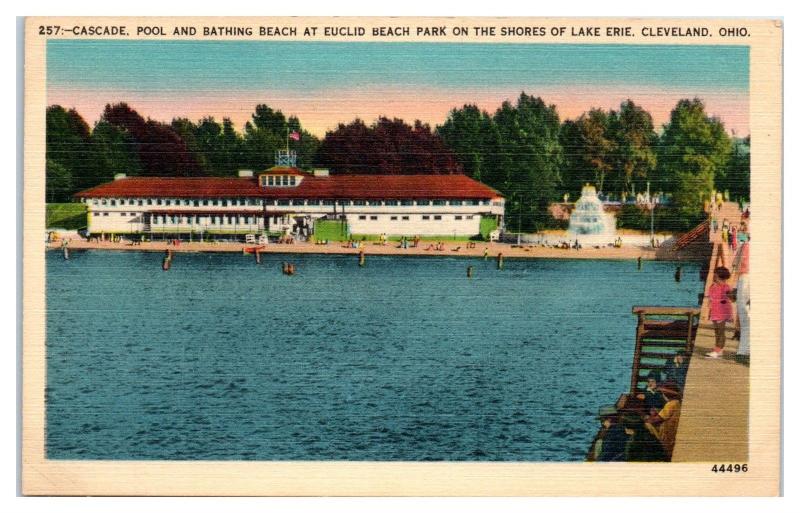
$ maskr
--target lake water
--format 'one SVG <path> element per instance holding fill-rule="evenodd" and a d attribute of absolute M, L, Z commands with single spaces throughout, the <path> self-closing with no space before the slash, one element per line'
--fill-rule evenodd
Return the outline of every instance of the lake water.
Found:
<path fill-rule="evenodd" d="M 599 406 L 614 402 L 628 387 L 636 321 L 630 310 L 633 305 L 695 305 L 701 288 L 696 265 L 684 264 L 684 281 L 674 282 L 674 263 L 646 262 L 639 272 L 634 261 L 549 260 L 509 260 L 500 272 L 491 260 L 455 258 L 368 257 L 366 268 L 358 268 L 356 256 L 304 255 L 263 255 L 261 266 L 242 254 L 177 254 L 170 272 L 161 271 L 162 253 L 77 251 L 66 262 L 56 250 L 47 253 L 47 331 L 46 452 L 55 459 L 582 461 L 598 425 L 594 417 Z M 288 258 L 297 264 L 297 275 L 282 276 L 279 264 Z M 466 279 L 466 265 L 475 265 L 474 278 Z"/>

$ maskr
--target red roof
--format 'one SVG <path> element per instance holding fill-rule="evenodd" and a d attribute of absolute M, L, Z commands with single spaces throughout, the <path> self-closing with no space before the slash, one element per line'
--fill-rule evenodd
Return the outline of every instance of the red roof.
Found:
<path fill-rule="evenodd" d="M 120 179 L 94 187 L 76 194 L 77 198 L 112 197 L 122 198 L 149 197 L 211 198 L 250 197 L 284 199 L 419 199 L 487 199 L 503 197 L 498 191 L 466 176 L 457 175 L 334 175 L 323 177 L 308 175 L 297 186 L 281 187 L 260 187 L 255 177 L 237 178 L 164 178 L 132 177 Z"/>

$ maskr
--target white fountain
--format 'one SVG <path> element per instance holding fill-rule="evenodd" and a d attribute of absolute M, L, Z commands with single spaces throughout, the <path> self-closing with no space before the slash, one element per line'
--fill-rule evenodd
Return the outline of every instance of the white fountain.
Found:
<path fill-rule="evenodd" d="M 581 196 L 576 203 L 570 217 L 567 233 L 568 237 L 573 240 L 577 239 L 582 244 L 604 244 L 613 243 L 617 237 L 616 232 L 616 220 L 614 215 L 604 211 L 602 202 L 598 197 L 594 186 L 587 184 L 582 189 Z"/>

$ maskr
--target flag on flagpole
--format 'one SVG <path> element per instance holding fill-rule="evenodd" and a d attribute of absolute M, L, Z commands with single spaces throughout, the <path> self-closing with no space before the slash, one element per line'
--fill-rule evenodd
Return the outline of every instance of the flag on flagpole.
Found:
<path fill-rule="evenodd" d="M 293 139 L 291 140 L 299 141 L 300 139 L 300 133 L 297 131 L 293 131 L 289 134 L 289 138 Z"/>

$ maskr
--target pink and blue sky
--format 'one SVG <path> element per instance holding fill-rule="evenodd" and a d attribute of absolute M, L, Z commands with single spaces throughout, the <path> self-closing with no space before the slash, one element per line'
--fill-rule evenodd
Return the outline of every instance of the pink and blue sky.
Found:
<path fill-rule="evenodd" d="M 593 107 L 616 108 L 627 98 L 649 110 L 658 128 L 669 119 L 669 113 L 679 99 L 698 97 L 705 101 L 708 113 L 721 118 L 727 130 L 741 137 L 749 134 L 749 47 L 737 46 L 590 45 L 438 43 L 363 43 L 224 41 L 116 41 L 50 40 L 47 49 L 48 103 L 77 109 L 90 124 L 98 120 L 106 103 L 127 102 L 144 116 L 167 122 L 178 116 L 197 120 L 205 116 L 230 117 L 240 130 L 259 102 L 300 118 L 303 127 L 318 136 L 357 117 L 369 123 L 381 115 L 441 124 L 451 109 L 471 102 L 492 113 L 506 98 L 514 101 L 522 90 L 555 105 L 562 119 L 572 119 Z"/>

